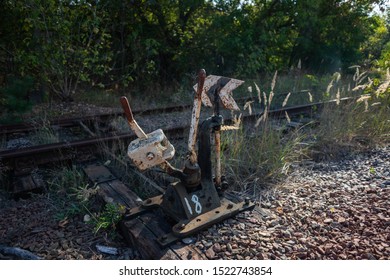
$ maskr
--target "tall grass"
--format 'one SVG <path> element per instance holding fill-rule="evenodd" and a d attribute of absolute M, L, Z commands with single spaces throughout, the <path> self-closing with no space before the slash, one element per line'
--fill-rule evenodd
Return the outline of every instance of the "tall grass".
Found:
<path fill-rule="evenodd" d="M 245 127 L 241 126 L 239 130 L 230 131 L 222 133 L 222 148 L 223 152 L 222 161 L 227 179 L 229 180 L 242 191 L 251 191 L 252 193 L 257 191 L 267 184 L 287 174 L 291 164 L 305 157 L 307 147 L 303 142 L 305 136 L 302 129 L 298 129 L 286 134 L 283 127 L 287 125 L 286 120 L 280 120 L 276 121 L 268 118 L 268 113 L 272 105 L 275 94 L 274 90 L 276 85 L 277 73 L 275 73 L 270 86 L 270 91 L 268 95 L 264 92 L 261 92 L 260 88 L 255 82 L 255 87 L 257 92 L 258 102 L 262 104 L 264 112 L 258 119 L 254 127 Z M 283 104 L 286 105 L 291 94 L 286 96 Z M 286 116 L 288 121 L 290 117 Z"/>
<path fill-rule="evenodd" d="M 276 73 L 270 85 L 269 95 L 260 90 L 260 86 L 255 84 L 258 99 L 264 109 L 264 114 L 256 121 L 255 128 L 241 126 L 240 130 L 226 132 L 222 133 L 223 164 L 227 178 L 242 191 L 250 190 L 255 191 L 287 174 L 293 163 L 312 157 L 328 158 L 359 149 L 363 147 L 371 147 L 379 143 L 388 143 L 390 139 L 390 73 L 386 74 L 382 80 L 371 80 L 366 72 L 360 72 L 358 67 L 348 86 L 347 82 L 340 83 L 342 76 L 337 72 L 332 76 L 331 80 L 321 93 L 324 99 L 335 99 L 339 102 L 326 105 L 321 114 L 316 126 L 309 125 L 284 133 L 282 127 L 291 121 L 287 113 L 284 120 L 273 120 L 268 118 L 268 113 L 277 94 Z M 291 99 L 295 96 L 292 92 L 285 95 L 285 98 L 280 101 L 282 107 L 291 105 Z M 352 100 L 348 103 L 339 101 L 344 96 L 359 96 L 363 93 L 366 94 L 362 98 Z M 306 96 L 308 102 L 314 100 L 310 92 Z M 251 105 L 245 108 L 251 109 Z"/>
<path fill-rule="evenodd" d="M 229 180 L 231 181 L 242 190 L 262 188 L 262 186 L 286 175 L 291 165 L 305 155 L 306 146 L 302 143 L 303 135 L 300 130 L 284 135 L 282 131 L 274 129 L 270 121 L 267 121 L 257 132 L 255 135 L 249 136 L 245 133 L 243 128 L 223 134 L 222 139 L 222 148 L 224 151 L 222 159 L 222 163 L 225 168 L 224 172 Z"/>
<path fill-rule="evenodd" d="M 65 220 L 79 214 L 83 213 L 85 210 L 86 200 L 82 203 L 77 200 L 83 191 L 87 191 L 87 179 L 82 171 L 81 171 L 75 166 L 67 167 L 69 166 L 64 166 L 51 170 L 48 174 L 47 184 L 48 190 L 47 195 L 53 206 L 57 210 L 55 219 L 61 220 Z"/>
<path fill-rule="evenodd" d="M 314 154 L 321 157 L 332 157 L 347 153 L 354 150 L 369 148 L 378 144 L 390 142 L 390 76 L 388 72 L 381 81 L 376 80 L 375 82 L 366 76 L 366 81 L 362 83 L 361 74 L 355 75 L 357 77 L 355 87 L 349 90 L 351 97 L 357 93 L 364 95 L 355 100 L 345 103 L 328 104 L 323 110 L 320 117 L 320 124 L 316 132 L 316 143 L 313 148 Z"/>

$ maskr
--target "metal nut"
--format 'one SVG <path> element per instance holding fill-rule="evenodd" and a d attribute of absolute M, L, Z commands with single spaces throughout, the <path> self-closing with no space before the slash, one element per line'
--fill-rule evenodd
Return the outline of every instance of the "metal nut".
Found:
<path fill-rule="evenodd" d="M 148 160 L 152 160 L 156 157 L 155 156 L 152 152 L 148 152 L 150 153 L 147 153 L 147 158 Z"/>

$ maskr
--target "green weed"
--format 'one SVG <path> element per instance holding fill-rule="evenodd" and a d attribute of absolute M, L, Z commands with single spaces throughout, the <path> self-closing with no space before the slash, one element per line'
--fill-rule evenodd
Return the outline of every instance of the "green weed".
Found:
<path fill-rule="evenodd" d="M 123 205 L 119 205 L 115 203 L 107 203 L 104 208 L 101 212 L 97 214 L 92 216 L 92 218 L 91 222 L 94 226 L 94 232 L 97 233 L 101 230 L 115 230 L 118 223 L 122 218 L 122 217 L 125 212 L 125 208 Z"/>
<path fill-rule="evenodd" d="M 77 190 L 83 189 L 86 184 L 86 180 L 85 176 L 82 172 L 78 170 L 76 166 L 69 167 L 65 167 L 52 171 L 47 175 L 51 178 L 48 179 L 48 195 L 53 205 L 57 210 L 56 215 L 56 219 L 61 220 L 72 217 L 76 215 L 84 213 L 87 203 L 77 199 L 81 192 Z"/>

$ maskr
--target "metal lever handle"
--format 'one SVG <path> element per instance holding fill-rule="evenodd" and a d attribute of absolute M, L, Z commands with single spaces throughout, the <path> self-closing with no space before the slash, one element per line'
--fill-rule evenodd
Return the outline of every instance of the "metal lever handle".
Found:
<path fill-rule="evenodd" d="M 126 118 L 130 127 L 137 136 L 139 138 L 147 138 L 147 136 L 145 132 L 141 129 L 135 120 L 132 113 L 127 97 L 123 96 L 120 98 L 120 102 L 124 111 Z"/>
<path fill-rule="evenodd" d="M 128 121 L 129 122 L 133 122 L 134 120 L 132 112 L 127 98 L 128 97 L 122 96 L 120 99 L 121 104 L 125 114 L 126 118 Z"/>

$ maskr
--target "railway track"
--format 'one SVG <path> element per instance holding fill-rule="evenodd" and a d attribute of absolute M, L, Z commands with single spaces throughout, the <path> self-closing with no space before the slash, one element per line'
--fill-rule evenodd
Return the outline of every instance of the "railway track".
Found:
<path fill-rule="evenodd" d="M 30 175 L 32 171 L 40 166 L 58 164 L 62 162 L 83 161 L 90 159 L 91 155 L 95 155 L 103 146 L 107 147 L 111 147 L 120 142 L 125 143 L 124 147 L 137 137 L 131 132 L 110 134 L 102 137 L 97 136 L 69 142 L 61 142 L 16 149 L 4 150 L 0 151 L 0 161 L 3 175 L 5 174 L 13 176 L 27 176 L 25 182 L 31 182 Z M 320 102 L 303 105 L 270 110 L 267 115 L 272 118 L 284 118 L 286 113 L 293 119 L 297 116 L 307 115 L 311 119 L 326 104 L 336 103 L 336 99 L 325 102 Z M 183 138 L 189 129 L 189 122 L 184 122 L 163 129 L 169 139 Z M 138 113 L 147 117 L 155 114 L 158 112 L 177 112 L 183 110 L 184 106 L 147 110 Z M 258 111 L 251 114 L 246 113 L 242 117 L 242 122 L 247 123 L 254 122 L 260 118 L 264 111 Z M 76 118 L 74 119 L 60 121 L 64 125 L 73 125 L 82 118 Z M 234 122 L 233 117 L 229 115 L 225 117 L 224 123 L 228 125 Z M 20 188 L 27 190 L 34 187 L 29 183 L 25 183 L 28 185 Z M 108 119 L 114 115 L 102 115 L 100 120 Z M 340 102 L 348 102 L 351 98 L 342 98 Z M 158 123 L 157 127 L 147 128 L 151 131 L 158 128 Z M 93 117 L 89 117 L 88 120 L 93 120 Z M 21 127 L 16 128 L 19 132 Z M 122 115 L 118 113 L 113 116 Z"/>
<path fill-rule="evenodd" d="M 102 143 L 110 143 L 121 140 L 128 141 L 134 140 L 135 136 L 133 132 L 127 133 L 118 133 L 114 135 L 110 135 L 101 137 L 92 137 L 85 139 L 69 142 L 62 142 L 17 149 L 4 150 L 0 151 L 0 159 L 5 163 L 12 163 L 12 160 L 24 157 L 33 157 L 42 155 L 46 153 L 51 154 L 51 160 L 54 160 L 56 154 L 67 154 L 68 151 L 72 151 L 76 152 L 85 148 L 97 147 Z M 317 113 L 326 104 L 336 103 L 336 100 L 329 100 L 331 101 L 313 103 L 296 106 L 270 110 L 268 113 L 269 117 L 282 118 L 287 113 L 292 117 L 305 114 L 313 117 L 314 113 Z M 189 124 L 187 123 L 163 129 L 168 137 L 174 138 L 179 136 L 189 129 Z M 255 113 L 242 115 L 242 120 L 245 122 L 256 121 L 265 112 L 263 111 Z M 65 125 L 74 125 L 76 120 L 86 120 L 79 118 L 73 118 L 75 119 L 64 120 L 61 122 Z M 173 112 L 181 109 L 184 107 L 171 107 L 167 109 L 158 109 L 158 111 Z M 233 121 L 233 117 L 228 117 L 224 120 L 226 124 L 230 125 Z M 119 114 L 102 115 L 105 118 L 122 115 L 118 113 Z M 152 112 L 158 112 L 154 109 L 150 111 L 144 111 L 144 114 L 148 115 Z M 351 100 L 351 98 L 344 98 L 339 101 L 344 102 Z M 88 117 L 88 121 L 94 119 L 94 117 Z M 38 162 L 47 162 L 44 160 L 38 160 Z M 15 130 L 19 131 L 20 127 Z M 26 126 L 25 124 L 21 126 Z"/>
<path fill-rule="evenodd" d="M 85 124 L 95 123 L 93 122 L 102 123 L 106 122 L 109 120 L 120 116 L 124 116 L 123 111 L 119 111 L 111 113 L 99 114 L 83 117 L 79 117 L 63 119 L 54 119 L 50 121 L 50 125 L 59 127 L 63 128 L 76 126 L 80 125 L 80 121 Z M 5 125 L 0 125 L 0 135 L 8 135 L 16 133 L 27 133 L 36 130 L 39 125 L 39 121 L 36 125 L 29 122 L 24 122 L 24 123 Z M 134 113 L 138 115 L 149 115 L 156 114 L 169 113 L 187 110 L 191 108 L 191 105 L 186 105 L 172 106 L 168 107 L 148 109 L 135 111 Z"/>
<path fill-rule="evenodd" d="M 64 128 L 77 126 L 84 125 L 90 126 L 97 123 L 104 123 L 117 117 L 124 117 L 124 114 L 122 110 L 119 109 L 111 113 L 98 114 L 82 117 L 67 118 L 65 119 L 62 118 L 50 120 L 50 126 L 56 126 L 54 127 Z M 36 131 L 42 123 L 38 122 L 36 123 L 26 122 L 15 124 L 0 124 L 0 136 L 7 137 L 13 134 L 30 133 L 28 132 Z M 191 109 L 193 104 L 181 104 L 183 105 L 178 105 L 159 108 L 154 108 L 139 110 L 135 110 L 134 114 L 138 116 L 145 116 L 165 114 L 169 113 L 186 111 Z M 244 104 L 249 101 L 254 101 L 255 97 L 245 97 L 237 98 L 237 103 Z M 288 93 L 284 93 L 283 94 L 279 94 L 274 98 L 284 98 Z M 294 94 L 305 93 L 310 92 L 307 90 L 302 90 L 304 91 L 294 92 Z"/>

